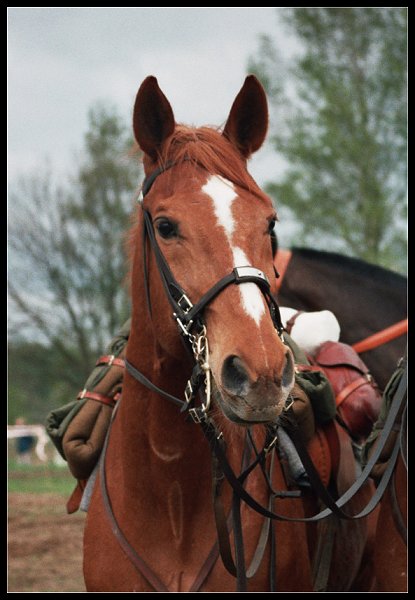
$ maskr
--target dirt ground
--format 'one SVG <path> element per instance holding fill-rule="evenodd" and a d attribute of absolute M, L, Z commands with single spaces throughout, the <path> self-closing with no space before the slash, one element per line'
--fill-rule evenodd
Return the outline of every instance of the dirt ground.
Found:
<path fill-rule="evenodd" d="M 9 496 L 8 511 L 9 526 L 8 533 L 8 592 L 76 592 L 85 591 L 82 572 L 82 542 L 85 513 L 79 512 L 70 515 L 66 514 L 65 498 L 58 494 L 36 494 L 11 492 Z"/>

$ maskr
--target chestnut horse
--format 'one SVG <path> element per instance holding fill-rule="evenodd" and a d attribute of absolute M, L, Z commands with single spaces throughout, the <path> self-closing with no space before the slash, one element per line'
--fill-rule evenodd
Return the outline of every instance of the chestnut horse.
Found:
<path fill-rule="evenodd" d="M 182 397 L 194 363 L 178 331 L 189 334 L 192 321 L 185 320 L 192 302 L 201 305 L 206 334 L 201 367 L 205 374 L 206 399 L 210 374 L 215 392 L 211 407 L 207 401 L 200 410 L 216 419 L 227 447 L 226 454 L 231 469 L 239 472 L 248 429 L 258 450 L 263 447 L 268 424 L 273 423 L 283 411 L 294 382 L 293 356 L 279 335 L 278 312 L 271 295 L 276 291 L 270 235 L 277 217 L 270 199 L 261 191 L 246 170 L 246 159 L 264 143 L 268 122 L 267 100 L 262 86 L 254 76 L 249 76 L 235 99 L 223 131 L 205 127 L 195 129 L 175 124 L 172 108 L 153 77 L 147 77 L 137 93 L 132 124 L 135 137 L 144 154 L 145 185 L 144 196 L 131 237 L 132 322 L 126 360 L 141 373 L 141 381 L 126 370 L 122 397 L 113 419 L 87 516 L 84 540 L 84 574 L 87 591 L 143 592 L 154 591 L 235 591 L 235 580 L 218 557 L 216 528 L 212 500 L 212 461 L 210 449 L 200 427 L 163 396 Z M 276 521 L 272 525 L 275 544 L 266 546 L 258 568 L 248 582 L 247 591 L 270 591 L 269 562 L 276 562 L 275 587 L 278 591 L 313 591 L 312 563 L 317 554 L 318 524 L 298 521 Z M 328 563 L 327 590 L 370 590 L 372 579 L 367 519 L 336 523 L 333 549 Z M 271 509 L 298 520 L 321 510 L 311 491 L 299 496 L 281 493 Z M 261 533 L 264 518 L 243 503 L 241 511 L 244 556 L 249 563 Z M 269 498 L 264 473 L 255 467 L 244 482 L 245 491 L 266 507 Z M 287 483 L 277 454 L 270 452 L 275 461 L 269 476 L 274 489 L 288 492 Z M 370 486 L 364 486 L 346 507 L 355 515 L 372 496 Z M 350 460 L 343 464 L 348 482 L 355 481 L 355 468 L 349 439 L 343 441 Z M 184 318 L 172 318 L 171 295 L 179 288 L 187 293 L 174 301 Z M 222 491 L 223 506 L 230 511 L 231 489 L 226 484 Z"/>

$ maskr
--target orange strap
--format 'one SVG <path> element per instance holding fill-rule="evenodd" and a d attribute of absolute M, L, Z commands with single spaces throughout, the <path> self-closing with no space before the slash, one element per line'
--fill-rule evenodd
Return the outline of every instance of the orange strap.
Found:
<path fill-rule="evenodd" d="M 92 400 L 97 401 L 103 404 L 113 407 L 116 403 L 120 396 L 119 392 L 112 397 L 106 396 L 100 393 L 89 391 L 84 389 L 78 394 L 77 399 L 80 399 L 86 398 Z"/>
<path fill-rule="evenodd" d="M 375 348 L 405 334 L 408 329 L 408 319 L 405 319 L 368 337 L 363 340 L 352 345 L 352 347 L 358 354 Z"/>
<path fill-rule="evenodd" d="M 125 367 L 125 363 L 123 359 L 119 358 L 117 358 L 113 355 L 104 355 L 106 356 L 102 356 L 96 361 L 96 366 L 103 364 L 108 364 L 108 366 L 115 366 L 124 368 Z"/>
<path fill-rule="evenodd" d="M 366 377 L 360 377 L 350 383 L 343 388 L 336 397 L 336 406 L 339 407 L 342 403 L 350 394 L 363 385 L 370 383 L 370 379 Z"/>
<path fill-rule="evenodd" d="M 274 265 L 276 269 L 279 274 L 279 278 L 276 279 L 277 291 L 278 292 L 281 286 L 287 269 L 292 256 L 292 250 L 279 249 L 278 250 L 274 259 Z"/>

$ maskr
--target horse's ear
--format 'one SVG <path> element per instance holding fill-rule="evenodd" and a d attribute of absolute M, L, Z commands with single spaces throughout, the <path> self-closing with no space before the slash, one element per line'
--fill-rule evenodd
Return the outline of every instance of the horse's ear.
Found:
<path fill-rule="evenodd" d="M 164 141 L 173 133 L 175 126 L 175 121 L 173 112 L 170 104 L 158 85 L 157 79 L 153 76 L 149 76 L 142 83 L 138 91 L 135 102 L 133 116 L 133 129 L 136 140 L 143 152 L 149 155 L 153 160 L 157 159 L 159 151 Z"/>
<path fill-rule="evenodd" d="M 257 78 L 253 74 L 246 77 L 244 83 L 233 104 L 223 132 L 223 135 L 229 139 L 239 150 L 246 159 L 254 152 L 260 148 L 265 139 L 268 127 L 268 107 L 266 95 L 263 87 Z"/>

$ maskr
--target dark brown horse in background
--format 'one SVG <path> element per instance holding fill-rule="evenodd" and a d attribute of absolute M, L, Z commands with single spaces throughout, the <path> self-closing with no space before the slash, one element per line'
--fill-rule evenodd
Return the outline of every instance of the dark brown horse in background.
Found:
<path fill-rule="evenodd" d="M 184 312 L 209 295 L 203 314 L 210 354 L 204 348 L 205 389 L 211 376 L 216 393 L 211 406 L 203 404 L 203 418 L 214 418 L 221 430 L 211 444 L 227 443 L 226 457 L 235 473 L 240 471 L 247 428 L 251 431 L 253 445 L 262 449 L 269 425 L 282 414 L 294 380 L 293 357 L 279 336 L 268 292 L 276 292 L 270 236 L 276 216 L 272 203 L 247 173 L 246 160 L 264 141 L 268 122 L 267 101 L 261 84 L 250 75 L 235 100 L 223 131 L 206 128 L 195 129 L 177 125 L 170 105 L 153 76 L 145 79 L 138 92 L 134 109 L 134 134 L 144 154 L 146 193 L 131 236 L 132 267 L 131 272 L 132 322 L 127 351 L 128 362 L 141 372 L 141 380 L 126 371 L 122 397 L 113 420 L 86 521 L 84 544 L 84 574 L 88 591 L 208 591 L 235 591 L 235 580 L 218 557 L 216 528 L 211 498 L 212 460 L 210 449 L 200 427 L 158 392 L 154 386 L 173 397 L 182 397 L 193 365 L 178 333 L 177 322 L 185 334 L 191 332 L 172 313 L 161 272 L 168 273 L 169 287 L 187 291 L 177 301 Z M 258 568 L 248 582 L 248 591 L 270 591 L 269 566 L 275 562 L 277 591 L 313 591 L 313 563 L 326 540 L 315 523 L 281 521 L 274 522 L 274 546 L 267 545 Z M 339 591 L 372 589 L 373 577 L 368 519 L 337 523 L 329 559 L 326 589 Z M 312 490 L 294 498 L 290 495 L 281 463 L 271 444 L 264 451 L 264 465 L 269 470 L 269 483 L 257 467 L 247 476 L 244 490 L 265 507 L 269 499 L 268 483 L 279 492 L 272 509 L 296 520 L 317 513 L 321 508 Z M 241 513 L 244 553 L 249 565 L 263 527 L 264 517 L 243 504 Z M 343 432 L 339 439 L 336 478 L 338 494 L 356 479 L 351 442 Z M 368 484 L 346 506 L 351 515 L 360 511 L 374 492 Z M 231 489 L 225 484 L 221 496 L 226 513 L 231 509 Z M 199 337 L 191 336 L 195 354 L 200 352 Z M 223 287 L 212 294 L 219 281 Z"/>

